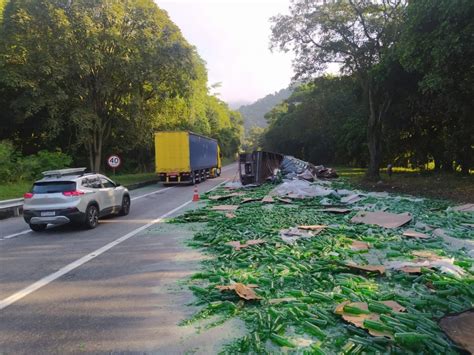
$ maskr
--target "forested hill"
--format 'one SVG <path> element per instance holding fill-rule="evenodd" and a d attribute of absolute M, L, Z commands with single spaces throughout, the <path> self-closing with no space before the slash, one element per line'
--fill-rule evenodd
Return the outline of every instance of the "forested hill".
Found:
<path fill-rule="evenodd" d="M 293 90 L 286 88 L 274 93 L 275 94 L 270 94 L 262 98 L 251 104 L 247 105 L 241 106 L 238 110 L 241 114 L 244 120 L 244 126 L 246 130 L 254 126 L 261 127 L 266 127 L 267 123 L 265 119 L 265 114 L 269 112 L 277 105 L 288 98 L 291 94 Z"/>

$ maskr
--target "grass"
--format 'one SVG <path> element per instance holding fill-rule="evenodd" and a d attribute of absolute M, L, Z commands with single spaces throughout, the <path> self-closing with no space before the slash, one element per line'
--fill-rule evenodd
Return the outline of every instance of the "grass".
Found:
<path fill-rule="evenodd" d="M 22 197 L 24 193 L 29 191 L 31 188 L 32 183 L 30 182 L 26 182 L 23 181 L 12 184 L 0 184 L 0 200 L 2 200 L 13 199 Z"/>
<path fill-rule="evenodd" d="M 378 182 L 368 181 L 364 178 L 366 169 L 345 167 L 335 167 L 338 174 L 352 184 L 360 188 L 376 191 L 382 191 L 402 193 L 425 197 L 446 199 L 458 202 L 463 202 L 472 203 L 474 200 L 474 173 L 467 176 L 463 176 L 458 174 L 429 171 L 422 172 L 400 168 L 395 168 L 392 177 L 388 176 L 385 171 L 381 171 L 381 180 Z"/>

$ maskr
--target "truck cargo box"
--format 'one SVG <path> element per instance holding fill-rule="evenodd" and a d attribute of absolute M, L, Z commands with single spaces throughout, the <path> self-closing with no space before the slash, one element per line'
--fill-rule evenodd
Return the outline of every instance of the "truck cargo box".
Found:
<path fill-rule="evenodd" d="M 155 133 L 155 158 L 156 172 L 161 176 L 166 178 L 162 180 L 168 182 L 170 177 L 176 177 L 179 183 L 191 176 L 193 172 L 210 173 L 215 169 L 220 169 L 219 150 L 218 145 L 216 140 L 190 132 L 184 131 L 175 131 L 171 132 L 159 132 Z"/>

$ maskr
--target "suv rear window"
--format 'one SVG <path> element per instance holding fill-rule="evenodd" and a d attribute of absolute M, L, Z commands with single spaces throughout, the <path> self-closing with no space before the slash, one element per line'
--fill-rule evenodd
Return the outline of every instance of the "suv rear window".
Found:
<path fill-rule="evenodd" d="M 56 193 L 60 193 L 68 191 L 72 191 L 76 190 L 76 184 L 75 182 L 65 181 L 60 181 L 56 182 L 39 182 L 34 184 L 33 186 L 32 193 L 37 194 Z"/>

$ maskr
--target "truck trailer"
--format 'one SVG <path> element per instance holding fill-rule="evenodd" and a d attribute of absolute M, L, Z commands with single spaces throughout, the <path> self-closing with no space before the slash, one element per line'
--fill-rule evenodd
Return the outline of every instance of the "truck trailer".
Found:
<path fill-rule="evenodd" d="M 219 176 L 221 172 L 221 153 L 217 140 L 187 131 L 163 131 L 155 133 L 155 162 L 156 172 L 163 183 L 176 184 L 182 183 L 193 184 L 212 178 Z"/>

